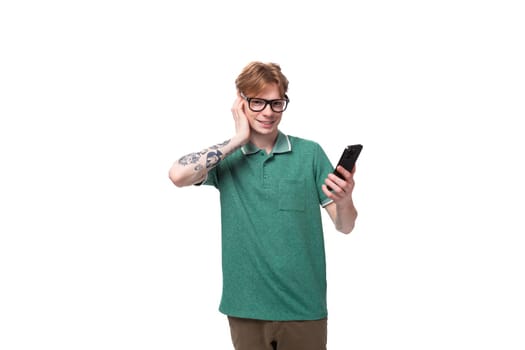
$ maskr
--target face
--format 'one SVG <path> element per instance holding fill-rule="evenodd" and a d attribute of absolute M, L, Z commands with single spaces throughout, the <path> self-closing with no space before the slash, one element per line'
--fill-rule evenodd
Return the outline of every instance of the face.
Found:
<path fill-rule="evenodd" d="M 284 112 L 274 112 L 268 103 L 263 110 L 258 112 L 253 112 L 248 106 L 247 101 L 245 104 L 245 112 L 252 130 L 254 133 L 267 136 L 276 136 L 278 132 L 278 126 L 281 120 L 282 114 Z M 278 84 L 270 84 L 257 94 L 253 96 L 252 95 L 246 96 L 250 98 L 258 98 L 268 100 L 274 100 L 283 98 L 279 92 Z"/>

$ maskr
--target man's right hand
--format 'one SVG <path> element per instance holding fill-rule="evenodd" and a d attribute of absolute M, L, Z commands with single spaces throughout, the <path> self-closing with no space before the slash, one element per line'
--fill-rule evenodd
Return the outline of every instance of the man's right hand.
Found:
<path fill-rule="evenodd" d="M 239 140 L 242 145 L 246 144 L 249 140 L 250 136 L 250 125 L 247 117 L 245 113 L 246 102 L 243 98 L 238 95 L 231 109 L 232 114 L 235 122 L 235 126 L 236 132 L 235 138 Z"/>

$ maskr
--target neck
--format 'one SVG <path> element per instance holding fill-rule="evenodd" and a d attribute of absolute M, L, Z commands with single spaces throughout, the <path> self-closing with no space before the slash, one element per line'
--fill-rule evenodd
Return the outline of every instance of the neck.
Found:
<path fill-rule="evenodd" d="M 267 135 L 259 134 L 252 132 L 252 134 L 250 138 L 250 142 L 258 148 L 261 149 L 265 150 L 267 154 L 270 154 L 276 142 L 278 134 L 278 132 Z"/>

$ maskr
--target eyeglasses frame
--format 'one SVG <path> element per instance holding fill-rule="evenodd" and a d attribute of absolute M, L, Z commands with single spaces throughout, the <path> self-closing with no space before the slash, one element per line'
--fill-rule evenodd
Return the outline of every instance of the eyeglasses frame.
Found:
<path fill-rule="evenodd" d="M 245 95 L 241 91 L 240 96 L 248 102 L 248 106 L 251 111 L 256 112 L 260 112 L 264 110 L 267 106 L 268 105 L 270 105 L 271 110 L 276 113 L 280 113 L 284 112 L 287 108 L 290 101 L 287 95 L 285 93 L 284 98 L 269 100 L 264 99 L 260 98 L 250 98 Z M 250 105 L 250 101 L 254 99 L 264 101 L 265 103 L 264 107 L 260 110 L 256 111 L 251 108 Z M 272 103 L 276 101 L 284 101 L 282 100 L 286 101 L 286 103 L 285 108 L 281 111 L 274 111 Z"/>

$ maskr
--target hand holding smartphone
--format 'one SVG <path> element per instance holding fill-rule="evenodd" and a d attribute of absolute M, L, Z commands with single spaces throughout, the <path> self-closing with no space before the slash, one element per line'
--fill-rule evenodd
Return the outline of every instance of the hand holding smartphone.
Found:
<path fill-rule="evenodd" d="M 361 144 L 348 145 L 343 152 L 334 172 L 334 174 L 343 179 L 345 178 L 337 171 L 337 166 L 340 165 L 344 167 L 347 170 L 351 172 L 352 171 L 357 160 L 363 147 Z"/>

